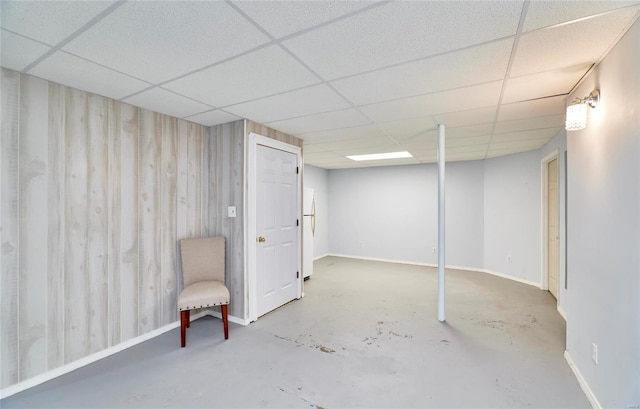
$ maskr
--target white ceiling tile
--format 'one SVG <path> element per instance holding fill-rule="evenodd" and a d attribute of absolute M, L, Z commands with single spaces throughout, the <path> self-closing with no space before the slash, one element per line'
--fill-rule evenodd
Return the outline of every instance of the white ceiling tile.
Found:
<path fill-rule="evenodd" d="M 484 146 L 486 149 L 491 138 L 490 134 L 485 135 L 462 138 L 446 138 L 445 143 L 445 150 L 454 149 L 464 147 L 476 149 L 480 146 Z"/>
<path fill-rule="evenodd" d="M 400 145 L 385 137 L 379 137 L 375 138 L 363 138 L 334 143 L 332 147 L 332 151 L 344 155 L 375 154 L 379 153 L 404 151 Z"/>
<path fill-rule="evenodd" d="M 619 11 L 586 20 L 528 33 L 521 36 L 511 70 L 511 76 L 518 76 L 557 69 L 565 67 L 594 63 L 598 61 L 619 36 L 634 17 L 640 8 L 627 8 Z"/>
<path fill-rule="evenodd" d="M 71 87 L 118 100 L 141 90 L 149 87 L 149 84 L 95 64 L 63 52 L 58 51 L 47 58 L 42 62 L 29 71 L 30 74 Z M 70 66 L 75 68 L 69 71 Z"/>
<path fill-rule="evenodd" d="M 26 67 L 47 52 L 51 47 L 4 30 L 0 33 L 0 65 L 3 67 L 18 71 L 22 71 Z"/>
<path fill-rule="evenodd" d="M 338 80 L 332 83 L 335 88 L 356 105 L 361 105 L 424 94 L 504 79 L 513 43 L 512 38 L 463 50 L 389 68 Z"/>
<path fill-rule="evenodd" d="M 508 79 L 502 101 L 504 103 L 508 103 L 564 94 L 568 94 L 593 64 L 584 64 L 571 67 L 567 67 L 557 70 L 549 71 L 518 77 Z"/>
<path fill-rule="evenodd" d="M 209 2 L 156 2 L 137 1 L 126 3 L 64 47 L 64 50 L 153 83 L 165 81 L 244 52 L 269 41 L 268 38 L 227 4 L 221 1 Z"/>
<path fill-rule="evenodd" d="M 519 1 L 424 1 L 420 2 L 393 2 L 286 40 L 282 43 L 325 79 L 333 79 L 413 60 L 424 57 L 481 43 L 515 34 L 523 2 Z"/>
<path fill-rule="evenodd" d="M 358 126 L 370 124 L 370 121 L 365 117 L 356 109 L 347 109 L 336 111 L 299 118 L 297 118 L 269 123 L 269 127 L 294 135 L 332 129 L 338 129 Z"/>
<path fill-rule="evenodd" d="M 55 45 L 83 26 L 114 3 L 114 1 L 0 1 L 1 27 L 22 35 L 51 45 Z"/>
<path fill-rule="evenodd" d="M 169 89 L 217 107 L 222 107 L 250 100 L 299 88 L 319 82 L 318 78 L 301 64 L 278 46 L 274 45 L 259 50 L 230 60 L 163 85 L 163 88 Z"/>
<path fill-rule="evenodd" d="M 422 116 L 481 108 L 496 105 L 499 99 L 502 86 L 502 80 L 489 83 L 409 98 L 364 106 L 359 108 L 375 122 L 384 122 L 418 117 Z"/>
<path fill-rule="evenodd" d="M 449 126 L 445 127 L 445 132 L 446 142 L 450 141 L 454 139 L 463 139 L 483 136 L 491 134 L 492 129 L 493 125 L 490 123 L 485 124 L 475 125 L 468 126 L 458 127 Z"/>
<path fill-rule="evenodd" d="M 341 109 L 349 106 L 347 102 L 326 85 L 322 84 L 313 86 L 265 98 L 227 107 L 225 110 L 235 115 L 249 119 L 259 123 L 263 123 L 310 115 L 328 111 Z"/>
<path fill-rule="evenodd" d="M 503 133 L 529 130 L 534 129 L 554 128 L 563 127 L 565 123 L 565 113 L 546 116 L 526 118 L 509 121 L 496 122 L 495 129 L 495 133 Z"/>
<path fill-rule="evenodd" d="M 496 106 L 491 107 L 447 113 L 433 115 L 433 120 L 435 124 L 445 124 L 445 132 L 450 127 L 460 127 L 474 125 L 491 123 L 494 119 L 496 111 Z"/>
<path fill-rule="evenodd" d="M 490 149 L 486 154 L 487 159 L 492 158 L 514 154 L 530 151 L 537 149 L 538 148 L 521 147 L 517 148 L 497 149 Z"/>
<path fill-rule="evenodd" d="M 423 134 L 429 130 L 433 130 L 437 127 L 430 116 L 424 116 L 424 117 L 380 123 L 378 124 L 379 128 L 392 137 L 397 140 L 402 140 L 415 137 Z"/>
<path fill-rule="evenodd" d="M 445 157 L 446 161 L 451 162 L 461 161 L 478 160 L 483 160 L 487 152 L 479 151 L 477 152 L 471 152 L 449 153 L 445 153 Z"/>
<path fill-rule="evenodd" d="M 555 97 L 501 105 L 498 117 L 498 121 L 508 121 L 513 120 L 547 116 L 562 114 L 565 112 L 565 96 L 559 96 Z"/>
<path fill-rule="evenodd" d="M 495 142 L 491 142 L 490 146 L 490 150 L 496 150 L 517 149 L 528 150 L 537 149 L 543 146 L 549 139 L 540 138 L 542 139 L 523 140 L 509 141 Z"/>
<path fill-rule="evenodd" d="M 218 109 L 213 110 L 190 116 L 184 118 L 187 120 L 207 126 L 211 126 L 223 124 L 236 121 L 242 119 L 242 118 L 236 116 L 220 110 Z"/>
<path fill-rule="evenodd" d="M 386 135 L 380 129 L 372 125 L 367 125 L 363 126 L 359 126 L 355 127 L 324 131 L 304 133 L 296 136 L 304 140 L 305 142 L 305 147 L 308 144 L 324 144 L 332 142 L 341 141 L 347 139 L 358 139 L 376 137 L 383 137 Z"/>
<path fill-rule="evenodd" d="M 529 3 L 525 22 L 523 27 L 523 31 L 528 31 L 570 21 L 639 3 L 636 1 L 617 1 L 612 0 L 602 1 L 595 1 L 591 0 L 583 1 L 569 0 L 571 1 L 547 0 L 537 0 Z"/>
<path fill-rule="evenodd" d="M 123 100 L 124 102 L 153 111 L 179 118 L 181 118 L 203 112 L 211 109 L 211 107 L 189 99 L 160 88 L 153 88 L 138 94 L 127 98 Z"/>
<path fill-rule="evenodd" d="M 549 128 L 547 129 L 541 129 L 508 133 L 498 133 L 494 134 L 491 140 L 492 143 L 515 141 L 537 140 L 540 139 L 549 140 L 559 132 L 563 128 Z"/>
<path fill-rule="evenodd" d="M 252 19 L 272 35 L 278 38 L 324 23 L 361 9 L 375 3 L 371 1 L 325 1 L 233 1 L 236 5 Z"/>

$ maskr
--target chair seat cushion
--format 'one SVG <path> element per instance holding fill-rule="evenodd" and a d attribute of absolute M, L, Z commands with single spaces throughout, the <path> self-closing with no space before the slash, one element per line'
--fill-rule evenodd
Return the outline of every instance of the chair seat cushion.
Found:
<path fill-rule="evenodd" d="M 219 281 L 201 281 L 187 286 L 181 293 L 178 299 L 178 310 L 187 310 L 228 304 L 230 299 L 230 293 L 224 284 Z"/>

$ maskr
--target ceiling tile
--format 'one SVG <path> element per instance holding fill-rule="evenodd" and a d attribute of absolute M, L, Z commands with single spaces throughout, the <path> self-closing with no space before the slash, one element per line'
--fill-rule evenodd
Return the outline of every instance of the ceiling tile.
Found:
<path fill-rule="evenodd" d="M 247 118 L 259 123 L 263 123 L 310 115 L 328 111 L 341 109 L 349 106 L 347 102 L 326 85 L 322 84 L 313 86 L 265 98 L 244 103 L 228 107 L 224 110 L 241 117 Z"/>
<path fill-rule="evenodd" d="M 634 7 L 578 22 L 532 32 L 521 35 L 511 71 L 511 76 L 518 76 L 573 66 L 594 63 L 598 61 L 620 35 L 637 13 L 640 7 Z"/>
<path fill-rule="evenodd" d="M 445 153 L 445 158 L 447 162 L 465 161 L 474 160 L 483 160 L 487 152 L 479 151 L 477 152 L 471 152 L 449 153 Z"/>
<path fill-rule="evenodd" d="M 487 153 L 486 157 L 488 158 L 486 159 L 493 158 L 508 155 L 520 153 L 530 151 L 537 149 L 538 148 L 518 147 L 520 148 L 515 147 L 517 148 L 497 149 L 490 149 Z"/>
<path fill-rule="evenodd" d="M 423 134 L 429 130 L 433 130 L 437 127 L 430 116 L 426 116 L 424 117 L 407 119 L 403 120 L 379 123 L 378 127 L 390 136 L 399 141 L 416 137 Z"/>
<path fill-rule="evenodd" d="M 637 3 L 637 1 L 595 1 L 591 0 L 583 1 L 569 0 L 571 1 L 547 0 L 537 0 L 529 3 L 525 22 L 523 27 L 523 31 L 528 31 L 570 21 L 581 18 L 632 5 Z"/>
<path fill-rule="evenodd" d="M 515 132 L 511 133 L 500 133 L 494 134 L 491 140 L 492 143 L 515 141 L 537 140 L 540 139 L 549 140 L 559 132 L 563 128 L 550 128 L 546 129 L 541 129 Z"/>
<path fill-rule="evenodd" d="M 565 113 L 560 114 L 520 119 L 509 121 L 496 122 L 495 129 L 495 133 L 502 133 L 524 131 L 534 129 L 554 128 L 563 127 L 565 123 Z"/>
<path fill-rule="evenodd" d="M 250 100 L 299 88 L 319 82 L 317 77 L 277 45 L 273 45 L 259 50 L 230 60 L 163 85 L 163 88 L 169 89 L 216 107 L 222 107 Z"/>
<path fill-rule="evenodd" d="M 528 150 L 537 149 L 543 146 L 549 139 L 540 138 L 542 139 L 523 140 L 509 141 L 495 142 L 491 142 L 490 146 L 490 150 L 518 149 Z"/>
<path fill-rule="evenodd" d="M 357 110 L 358 109 L 348 109 L 303 117 L 269 123 L 268 126 L 286 133 L 293 134 L 293 135 L 333 129 L 338 129 L 370 124 L 370 121 Z"/>
<path fill-rule="evenodd" d="M 361 126 L 326 131 L 312 132 L 295 135 L 305 141 L 305 147 L 308 144 L 320 144 L 348 139 L 357 139 L 373 137 L 382 137 L 386 135 L 378 127 L 371 125 L 367 125 Z"/>
<path fill-rule="evenodd" d="M 2 1 L 0 4 L 1 24 L 3 28 L 50 45 L 55 45 L 83 26 L 114 3 L 114 1 Z"/>
<path fill-rule="evenodd" d="M 437 114 L 433 115 L 433 122 L 436 124 L 446 124 L 445 131 L 449 127 L 458 127 L 482 124 L 490 123 L 493 122 L 496 112 L 496 106 L 491 107 L 447 113 Z"/>
<path fill-rule="evenodd" d="M 509 121 L 513 120 L 564 114 L 566 96 L 556 96 L 558 97 L 553 97 L 535 100 L 514 103 L 501 105 L 498 117 L 498 121 Z"/>
<path fill-rule="evenodd" d="M 332 151 L 346 156 L 348 155 L 371 154 L 403 151 L 404 149 L 398 144 L 386 137 L 375 137 L 371 138 L 364 138 L 348 140 L 341 142 L 334 143 L 332 147 Z"/>
<path fill-rule="evenodd" d="M 444 113 L 474 109 L 496 105 L 499 99 L 503 81 L 496 81 L 490 83 L 435 93 L 409 98 L 359 107 L 363 113 L 377 122 L 384 122 L 412 118 L 440 113 Z"/>
<path fill-rule="evenodd" d="M 213 110 L 194 115 L 186 117 L 184 118 L 187 120 L 207 126 L 212 126 L 236 121 L 242 119 L 241 118 L 218 109 Z"/>
<path fill-rule="evenodd" d="M 71 87 L 101 95 L 118 100 L 141 90 L 149 87 L 149 84 L 74 56 L 59 51 L 53 54 L 29 71 L 29 73 L 42 78 Z M 69 71 L 70 66 L 75 68 Z"/>
<path fill-rule="evenodd" d="M 117 70 L 153 83 L 159 83 L 242 53 L 269 41 L 265 35 L 224 2 L 156 2 L 136 1 L 126 3 L 63 48 L 68 51 Z"/>
<path fill-rule="evenodd" d="M 592 64 L 584 64 L 571 67 L 513 78 L 508 78 L 503 97 L 502 102 L 507 103 L 534 99 L 563 94 L 568 94 L 590 68 Z"/>
<path fill-rule="evenodd" d="M 516 31 L 523 2 L 519 1 L 424 1 L 420 2 L 395 2 L 386 4 L 284 41 L 284 45 L 291 50 L 325 79 L 333 79 L 392 65 L 513 35 Z"/>
<path fill-rule="evenodd" d="M 153 88 L 138 94 L 127 98 L 123 100 L 124 102 L 153 111 L 180 118 L 193 115 L 211 109 L 211 107 L 189 99 L 160 88 Z"/>
<path fill-rule="evenodd" d="M 273 36 L 279 38 L 332 20 L 361 9 L 375 3 L 371 1 L 326 1 L 234 1 L 234 4 Z"/>
<path fill-rule="evenodd" d="M 505 75 L 513 43 L 512 39 L 500 41 L 389 68 L 338 80 L 332 83 L 336 89 L 356 105 L 361 105 L 430 93 L 503 79 Z"/>
<path fill-rule="evenodd" d="M 0 34 L 0 65 L 6 68 L 18 71 L 22 71 L 26 67 L 44 54 L 52 48 L 45 45 L 7 31 L 2 30 Z"/>
<path fill-rule="evenodd" d="M 491 134 L 493 125 L 490 123 L 485 124 L 475 125 L 470 126 L 458 127 L 449 126 L 445 127 L 445 135 L 447 142 L 448 142 L 454 139 L 463 139 L 483 136 Z"/>

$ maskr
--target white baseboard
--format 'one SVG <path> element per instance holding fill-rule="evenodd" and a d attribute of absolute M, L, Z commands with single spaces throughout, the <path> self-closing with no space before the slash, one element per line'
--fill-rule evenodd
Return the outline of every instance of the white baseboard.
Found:
<path fill-rule="evenodd" d="M 573 361 L 568 351 L 565 349 L 564 355 L 565 359 L 573 372 L 587 398 L 594 409 L 602 409 L 602 407 L 598 400 L 579 370 Z"/>
<path fill-rule="evenodd" d="M 167 325 L 121 343 L 77 360 L 70 363 L 38 375 L 0 390 L 0 399 L 3 399 L 53 379 L 90 364 L 156 337 L 176 328 L 180 328 L 180 321 L 178 320 Z M 190 320 L 192 322 L 207 315 L 221 318 L 220 313 L 212 310 L 207 310 L 191 315 Z M 250 322 L 245 320 L 229 315 L 229 321 L 235 323 L 245 326 Z"/>
<path fill-rule="evenodd" d="M 491 270 L 460 266 L 446 265 L 446 268 L 450 269 L 470 271 L 484 273 L 496 276 L 540 288 L 540 283 L 534 281 L 528 280 L 497 272 Z M 416 262 L 411 262 L 400 260 L 376 258 L 330 253 L 328 256 L 375 261 L 394 263 L 400 264 L 413 265 L 437 268 L 437 264 Z"/>
<path fill-rule="evenodd" d="M 562 316 L 566 323 L 567 320 L 567 316 L 566 313 L 563 308 L 559 305 L 557 306 L 557 310 L 561 316 Z"/>
<path fill-rule="evenodd" d="M 481 270 L 486 273 L 503 278 L 504 278 L 508 279 L 525 284 L 533 286 L 539 289 L 540 289 L 540 283 L 538 282 L 533 281 L 513 276 L 485 269 L 486 270 Z"/>

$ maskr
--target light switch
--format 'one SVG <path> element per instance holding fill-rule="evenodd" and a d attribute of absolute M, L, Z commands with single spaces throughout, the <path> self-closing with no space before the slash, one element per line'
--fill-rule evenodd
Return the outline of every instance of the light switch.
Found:
<path fill-rule="evenodd" d="M 235 218 L 236 216 L 236 206 L 228 206 L 228 217 L 231 218 Z"/>

